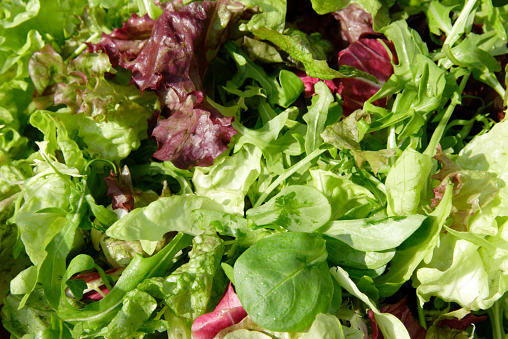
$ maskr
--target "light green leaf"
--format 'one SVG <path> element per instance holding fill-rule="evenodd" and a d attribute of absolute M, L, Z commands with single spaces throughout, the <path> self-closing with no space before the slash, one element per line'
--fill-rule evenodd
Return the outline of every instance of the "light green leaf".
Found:
<path fill-rule="evenodd" d="M 260 159 L 262 154 L 260 149 L 251 144 L 245 144 L 242 148 L 231 156 L 223 158 L 207 168 L 197 167 L 194 173 L 193 180 L 195 191 L 197 195 L 205 196 L 223 205 L 226 212 L 243 216 L 244 212 L 245 197 L 250 187 L 258 177 L 261 169 Z"/>
<path fill-rule="evenodd" d="M 331 80 L 336 78 L 353 77 L 362 77 L 377 83 L 377 79 L 371 75 L 349 66 L 340 66 L 338 70 L 330 68 L 325 60 L 316 58 L 315 53 L 313 53 L 312 46 L 308 36 L 304 33 L 290 28 L 287 32 L 281 33 L 266 27 L 262 27 L 252 31 L 256 36 L 261 39 L 270 41 L 291 55 L 291 57 L 302 63 L 307 75 L 324 80 Z"/>
<path fill-rule="evenodd" d="M 238 329 L 228 334 L 223 337 L 225 339 L 271 339 L 272 337 L 268 335 L 261 332 L 255 331 L 250 331 L 246 329 Z"/>
<path fill-rule="evenodd" d="M 362 251 L 382 251 L 391 249 L 400 245 L 416 231 L 428 217 L 416 214 L 403 217 L 392 217 L 380 220 L 372 219 L 337 220 L 326 225 L 327 229 L 323 231 L 323 234 L 340 240 L 357 250 Z"/>
<path fill-rule="evenodd" d="M 325 238 L 328 255 L 328 261 L 336 266 L 345 266 L 357 269 L 378 269 L 383 267 L 391 261 L 396 253 L 394 249 L 379 252 L 369 251 L 362 251 L 355 249 L 344 242 L 336 238 L 324 235 L 323 238 Z"/>
<path fill-rule="evenodd" d="M 414 30 L 409 28 L 405 20 L 399 20 L 392 23 L 380 31 L 385 34 L 389 40 L 393 42 L 396 50 L 398 62 L 394 67 L 394 74 L 404 81 L 410 81 L 413 77 L 413 73 L 416 65 L 419 65 L 416 61 L 416 56 L 420 54 L 427 56 L 429 55 L 428 47 L 422 40 L 419 34 Z"/>
<path fill-rule="evenodd" d="M 147 293 L 139 290 L 134 290 L 127 293 L 124 298 L 122 307 L 108 325 L 100 331 L 94 335 L 109 337 L 122 337 L 133 336 L 146 321 L 148 321 L 151 315 L 157 306 L 157 301 Z"/>
<path fill-rule="evenodd" d="M 253 30 L 265 27 L 276 30 L 282 30 L 285 24 L 287 5 L 287 0 L 239 0 L 242 4 L 250 8 L 257 7 L 261 13 L 254 15 L 246 25 L 248 30 Z"/>
<path fill-rule="evenodd" d="M 301 336 L 301 339 L 312 339 L 316 338 L 337 339 L 345 339 L 346 337 L 344 332 L 343 327 L 338 318 L 333 315 L 321 313 L 317 315 L 315 320 L 312 324 L 308 332 L 307 332 Z"/>
<path fill-rule="evenodd" d="M 435 0 L 430 2 L 425 11 L 429 25 L 430 32 L 438 36 L 442 33 L 449 34 L 452 28 L 452 24 L 450 16 L 450 12 L 456 7 L 456 5 L 446 6 L 446 4 L 442 4 L 440 1 Z"/>
<path fill-rule="evenodd" d="M 208 231 L 198 236 L 193 239 L 193 248 L 189 254 L 189 259 L 188 263 L 182 265 L 165 278 L 161 277 L 157 277 L 145 280 L 138 286 L 138 290 L 145 291 L 156 298 L 165 300 L 166 305 L 178 316 L 183 317 L 190 321 L 205 313 L 211 296 L 213 279 L 220 266 L 221 261 L 224 250 L 224 245 L 222 239 L 214 233 Z"/>
<path fill-rule="evenodd" d="M 310 169 L 309 172 L 312 178 L 311 184 L 325 195 L 328 199 L 332 208 L 332 212 L 330 220 L 335 220 L 344 217 L 347 219 L 366 218 L 372 210 L 377 204 L 374 195 L 366 188 L 351 181 L 349 177 L 345 176 L 340 176 L 330 171 L 325 171 L 321 169 Z"/>
<path fill-rule="evenodd" d="M 248 219 L 258 227 L 276 225 L 283 227 L 291 231 L 300 232 L 313 232 L 330 220 L 331 208 L 327 198 L 323 194 L 313 187 L 300 185 L 292 185 L 281 189 L 283 190 L 263 205 L 249 209 L 246 214 Z"/>
<path fill-rule="evenodd" d="M 453 189 L 451 185 L 448 185 L 442 198 L 436 209 L 431 213 L 432 221 L 432 225 L 429 233 L 424 233 L 417 245 L 398 250 L 390 265 L 390 270 L 385 274 L 375 279 L 374 281 L 380 292 L 380 296 L 392 296 L 400 287 L 404 283 L 410 279 L 416 269 L 422 261 L 430 262 L 434 248 L 439 244 L 441 229 L 448 217 L 452 208 L 452 193 Z"/>
<path fill-rule="evenodd" d="M 143 240 L 160 241 L 165 233 L 173 231 L 183 232 L 192 235 L 198 235 L 204 232 L 197 224 L 194 216 L 191 212 L 196 209 L 207 209 L 224 212 L 224 206 L 208 198 L 194 195 L 179 195 L 181 196 L 162 197 L 145 207 L 137 208 L 127 214 L 116 222 L 106 231 L 106 235 L 113 238 L 123 240 Z"/>
<path fill-rule="evenodd" d="M 506 276 L 508 252 L 506 245 L 508 238 L 508 224 L 505 220 L 499 227 L 497 235 L 487 237 L 481 241 L 475 241 L 470 234 L 463 237 L 452 232 L 442 236 L 440 244 L 434 251 L 432 261 L 417 270 L 415 282 L 417 289 L 417 294 L 421 303 L 428 301 L 431 296 L 437 296 L 446 301 L 454 302 L 471 310 L 488 309 L 508 291 L 508 276 Z"/>
<path fill-rule="evenodd" d="M 494 172 L 498 177 L 499 196 L 501 199 L 501 204 L 495 208 L 493 212 L 494 216 L 508 216 L 508 169 L 506 165 L 508 157 L 508 136 L 505 131 L 508 126 L 508 120 L 505 120 L 495 125 L 488 133 L 475 137 L 460 153 L 456 161 L 457 165 L 463 168 L 471 170 Z"/>
<path fill-rule="evenodd" d="M 428 181 L 432 165 L 432 160 L 428 155 L 420 153 L 408 147 L 397 160 L 395 164 L 388 173 L 385 185 L 387 192 L 387 212 L 389 216 L 410 215 L 417 212 L 420 202 L 420 197 L 421 193 Z"/>

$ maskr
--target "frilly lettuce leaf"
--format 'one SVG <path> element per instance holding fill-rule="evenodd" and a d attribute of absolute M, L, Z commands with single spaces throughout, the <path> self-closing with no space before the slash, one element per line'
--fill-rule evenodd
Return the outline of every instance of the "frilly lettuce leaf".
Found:
<path fill-rule="evenodd" d="M 486 239 L 492 247 L 482 247 L 469 241 L 461 239 L 450 233 L 441 237 L 440 245 L 434 251 L 433 260 L 426 265 L 418 269 L 416 276 L 417 294 L 421 303 L 427 302 L 431 296 L 437 296 L 446 301 L 453 301 L 470 310 L 489 309 L 508 289 L 508 269 L 507 265 L 508 253 L 504 245 L 508 239 L 508 228 L 505 223 L 500 227 L 497 235 Z"/>
<path fill-rule="evenodd" d="M 508 154 L 505 146 L 508 140 L 504 131 L 508 122 L 504 121 L 495 125 L 490 132 L 476 137 L 463 149 L 457 158 L 456 165 L 447 160 L 440 176 L 449 174 L 454 175 L 460 180 L 455 190 L 453 203 L 456 210 L 467 209 L 472 215 L 467 222 L 467 229 L 461 228 L 462 233 L 448 227 L 448 233 L 441 236 L 441 242 L 434 252 L 433 259 L 417 271 L 416 278 L 417 293 L 422 303 L 428 301 L 431 296 L 438 296 L 443 300 L 455 302 L 471 310 L 488 309 L 508 290 L 508 277 L 506 264 L 508 253 L 505 245 L 508 238 L 506 217 L 507 195 L 507 187 L 505 181 L 507 180 L 506 161 Z"/>
<path fill-rule="evenodd" d="M 484 171 L 466 170 L 461 168 L 445 155 L 439 147 L 434 158 L 440 161 L 442 165 L 441 171 L 431 177 L 442 182 L 433 190 L 436 197 L 434 201 L 439 200 L 443 193 L 443 188 L 449 180 L 454 184 L 453 206 L 451 216 L 453 217 L 453 221 L 450 227 L 460 231 L 467 231 L 469 218 L 482 210 L 492 201 L 497 197 L 499 190 L 497 177 L 495 173 Z M 470 231 L 476 234 L 481 234 L 486 229 L 470 229 Z"/>
<path fill-rule="evenodd" d="M 160 277 L 155 277 L 144 281 L 138 286 L 138 290 L 145 291 L 151 295 L 159 299 L 163 299 L 172 312 L 178 316 L 184 318 L 190 323 L 199 316 L 205 313 L 210 299 L 212 288 L 213 279 L 220 265 L 224 249 L 224 245 L 222 240 L 217 234 L 207 231 L 201 235 L 197 236 L 193 239 L 193 248 L 189 253 L 189 262 L 180 266 L 166 278 Z"/>
<path fill-rule="evenodd" d="M 244 145 L 239 151 L 231 156 L 220 159 L 213 166 L 205 168 L 201 167 L 196 168 L 193 178 L 196 194 L 208 197 L 224 205 L 226 212 L 243 216 L 245 203 L 245 197 L 250 187 L 258 177 L 261 169 L 261 151 L 256 147 L 252 145 Z"/>
<path fill-rule="evenodd" d="M 508 125 L 508 119 L 496 124 L 488 133 L 476 137 L 468 144 L 464 147 L 456 161 L 457 165 L 465 169 L 481 171 L 487 171 L 496 174 L 498 179 L 499 195 L 501 202 L 492 213 L 495 216 L 508 216 L 508 169 L 505 164 L 508 158 L 508 136 L 505 132 Z"/>
<path fill-rule="evenodd" d="M 214 159 L 227 149 L 232 136 L 235 132 L 231 125 L 232 118 L 224 117 L 206 101 L 202 83 L 207 64 L 215 57 L 219 49 L 227 38 L 229 23 L 236 21 L 244 6 L 234 6 L 225 1 L 192 2 L 187 5 L 177 2 L 164 3 L 164 11 L 155 22 L 148 18 L 132 18 L 121 28 L 106 36 L 97 44 L 90 47 L 89 51 L 105 51 L 114 65 L 118 64 L 132 71 L 132 81 L 143 91 L 150 89 L 156 91 L 160 101 L 161 113 L 150 133 L 158 141 L 158 149 L 153 155 L 158 159 L 173 162 L 178 168 L 189 168 L 195 166 L 210 166 Z"/>
<path fill-rule="evenodd" d="M 131 86 L 121 86 L 109 81 L 105 77 L 106 72 L 115 72 L 105 54 L 84 54 L 73 60 L 66 67 L 61 58 L 51 47 L 47 46 L 42 51 L 35 53 L 30 62 L 30 74 L 34 82 L 38 94 L 35 99 L 39 108 L 45 108 L 60 104 L 68 105 L 68 109 L 62 109 L 57 113 L 47 111 L 43 116 L 47 116 L 58 128 L 58 146 L 50 142 L 50 148 L 68 148 L 79 139 L 79 146 L 91 156 L 97 156 L 110 160 L 119 160 L 124 158 L 134 149 L 138 148 L 142 139 L 146 139 L 147 120 L 151 115 L 149 93 L 142 100 L 140 91 Z M 50 136 L 48 130 L 43 130 L 47 138 L 54 139 L 56 135 Z M 69 150 L 64 153 L 70 157 L 79 156 L 70 154 L 77 152 Z M 66 134 L 67 143 L 64 144 L 62 132 Z M 40 125 L 42 116 L 33 121 Z M 80 162 L 78 168 L 83 168 L 82 160 L 75 159 Z M 152 106 L 156 99 L 152 96 Z M 70 140 L 72 135 L 74 139 Z"/>

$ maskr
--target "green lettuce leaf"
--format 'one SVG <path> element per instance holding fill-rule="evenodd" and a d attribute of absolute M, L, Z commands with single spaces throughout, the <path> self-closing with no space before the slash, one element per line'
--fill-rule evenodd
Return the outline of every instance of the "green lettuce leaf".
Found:
<path fill-rule="evenodd" d="M 141 92 L 133 86 L 121 86 L 105 79 L 105 73 L 116 73 L 112 67 L 106 54 L 85 53 L 65 64 L 61 56 L 47 45 L 42 51 L 35 53 L 30 62 L 30 75 L 38 92 L 35 98 L 36 106 L 40 108 L 48 108 L 54 105 L 65 104 L 68 108 L 59 110 L 52 118 L 61 130 L 72 136 L 74 141 L 79 141 L 81 146 L 91 157 L 96 156 L 109 160 L 119 160 L 124 158 L 133 150 L 138 148 L 142 140 L 147 138 L 147 120 L 152 114 L 156 99 L 154 95 L 147 93 L 141 99 Z"/>
<path fill-rule="evenodd" d="M 508 257 L 508 251 L 505 245 L 508 238 L 508 229 L 506 221 L 499 228 L 497 236 L 490 236 L 486 238 L 491 247 L 480 246 L 467 240 L 460 239 L 453 234 L 449 233 L 441 237 L 440 245 L 434 251 L 433 259 L 426 265 L 418 269 L 416 277 L 417 294 L 421 303 L 429 301 L 430 296 L 437 296 L 446 301 L 452 301 L 471 310 L 488 309 L 499 299 L 503 296 L 508 289 L 507 261 Z"/>
<path fill-rule="evenodd" d="M 245 197 L 250 187 L 258 177 L 261 170 L 261 151 L 256 147 L 250 144 L 245 144 L 241 149 L 230 157 L 226 157 L 216 160 L 214 165 L 210 167 L 197 167 L 194 172 L 193 179 L 196 194 L 210 198 L 219 203 L 224 205 L 226 212 L 244 216 Z"/>
<path fill-rule="evenodd" d="M 312 179 L 310 184 L 323 193 L 329 200 L 332 210 L 330 220 L 336 220 L 342 218 L 350 219 L 363 218 L 367 217 L 374 208 L 378 205 L 373 194 L 366 188 L 353 182 L 350 176 L 340 176 L 330 171 L 326 171 L 321 169 L 310 169 L 309 172 Z"/>
<path fill-rule="evenodd" d="M 224 246 L 223 242 L 217 234 L 207 231 L 193 239 L 193 248 L 189 253 L 189 262 L 180 266 L 166 278 L 161 277 L 157 277 L 145 280 L 138 287 L 139 290 L 144 291 L 159 299 L 163 299 L 171 311 L 178 316 L 186 319 L 189 323 L 202 314 L 206 313 L 208 304 L 212 293 L 212 287 L 214 276 L 219 268 L 224 250 Z"/>
<path fill-rule="evenodd" d="M 195 195 L 177 195 L 168 197 L 162 197 L 145 207 L 136 208 L 120 219 L 108 228 L 106 235 L 113 238 L 123 240 L 144 240 L 157 241 L 161 240 L 165 233 L 173 231 L 180 231 L 192 235 L 199 235 L 204 231 L 200 228 L 192 211 L 198 209 L 207 209 L 221 212 L 225 212 L 224 206 L 209 198 Z"/>
<path fill-rule="evenodd" d="M 428 155 L 419 153 L 411 148 L 407 148 L 397 160 L 394 165 L 390 170 L 386 179 L 385 185 L 387 192 L 387 212 L 389 216 L 406 215 L 410 215 L 416 213 L 420 204 L 421 194 L 425 189 L 425 185 L 428 181 L 429 176 L 432 168 L 432 160 Z"/>

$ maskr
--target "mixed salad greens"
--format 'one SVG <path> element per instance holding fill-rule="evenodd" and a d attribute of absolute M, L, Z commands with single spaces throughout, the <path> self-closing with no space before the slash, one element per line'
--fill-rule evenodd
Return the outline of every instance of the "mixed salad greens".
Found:
<path fill-rule="evenodd" d="M 507 103 L 508 7 L 503 0 L 301 0 L 240 0 L 152 2 L 148 0 L 3 0 L 0 7 L 0 243 L 2 324 L 13 338 L 338 338 L 506 338 L 508 327 L 508 124 L 504 118 Z"/>

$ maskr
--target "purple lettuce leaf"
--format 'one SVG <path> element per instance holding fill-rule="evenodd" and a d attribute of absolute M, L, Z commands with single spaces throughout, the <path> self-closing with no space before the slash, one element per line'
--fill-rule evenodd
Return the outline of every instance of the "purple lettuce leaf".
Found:
<path fill-rule="evenodd" d="M 112 208 L 115 209 L 121 208 L 129 212 L 134 209 L 135 205 L 134 194 L 130 173 L 127 167 L 124 167 L 121 173 L 118 175 L 111 171 L 110 175 L 104 179 L 108 187 L 108 190 L 106 195 L 112 198 Z"/>
<path fill-rule="evenodd" d="M 101 51 L 105 52 L 108 56 L 112 65 L 116 68 L 119 64 L 124 67 L 135 59 L 146 44 L 152 33 L 155 20 L 153 20 L 147 15 L 140 17 L 135 14 L 120 28 L 114 29 L 112 33 L 108 35 L 103 33 L 101 41 L 97 45 L 88 44 L 88 52 L 93 53 Z"/>
<path fill-rule="evenodd" d="M 354 3 L 343 9 L 333 13 L 334 17 L 340 22 L 342 38 L 351 44 L 359 40 L 362 35 L 367 34 L 375 33 L 373 26 L 372 15 L 364 10 L 360 5 Z"/>
<path fill-rule="evenodd" d="M 231 283 L 230 283 L 225 294 L 213 312 L 202 315 L 195 319 L 192 325 L 192 337 L 198 339 L 213 339 L 220 331 L 237 323 L 247 316 L 247 314 L 242 305 Z"/>
<path fill-rule="evenodd" d="M 373 82 L 361 77 L 349 78 L 338 78 L 331 80 L 322 80 L 308 75 L 302 71 L 295 72 L 303 82 L 305 87 L 305 96 L 308 97 L 314 95 L 314 84 L 320 81 L 324 81 L 332 93 L 336 93 L 340 94 L 343 100 L 342 108 L 344 116 L 348 116 L 356 110 L 363 108 L 364 102 L 377 92 L 393 73 L 393 69 L 390 56 L 386 50 L 385 45 L 389 48 L 393 56 L 396 55 L 393 45 L 390 41 L 367 38 L 362 38 L 347 47 L 338 54 L 338 59 L 339 65 L 352 66 L 375 77 L 378 81 L 378 83 Z M 387 98 L 384 98 L 374 101 L 374 105 L 385 107 L 387 102 Z"/>
<path fill-rule="evenodd" d="M 436 325 L 439 327 L 444 327 L 444 326 L 460 331 L 464 331 L 470 327 L 472 325 L 476 323 L 487 319 L 487 316 L 476 316 L 471 313 L 468 313 L 467 315 L 460 319 L 452 318 L 454 319 L 446 319 L 440 320 L 438 324 Z"/>
<path fill-rule="evenodd" d="M 191 104 L 187 105 L 181 105 L 173 110 L 172 114 L 167 119 L 160 119 L 153 130 L 152 135 L 158 141 L 158 150 L 152 155 L 156 158 L 162 160 L 170 160 L 179 168 L 185 169 L 194 166 L 210 166 L 215 158 L 228 149 L 228 144 L 231 140 L 231 138 L 236 132 L 231 126 L 233 119 L 232 117 L 224 117 L 212 107 L 198 104 Z"/>
<path fill-rule="evenodd" d="M 390 56 L 386 50 L 385 45 L 389 47 L 393 56 L 396 56 L 395 51 L 392 43 L 386 40 L 363 38 L 351 44 L 352 45 L 340 52 L 338 56 L 339 61 L 339 65 L 349 65 L 372 75 L 377 79 L 379 83 L 375 83 L 363 78 L 346 78 L 340 79 L 343 85 L 340 94 L 344 101 L 343 106 L 343 114 L 348 115 L 358 109 L 362 109 L 364 102 L 377 92 L 393 73 L 393 69 Z M 386 106 L 387 98 L 375 100 L 374 104 L 382 107 Z"/>
<path fill-rule="evenodd" d="M 154 129 L 148 132 L 158 141 L 158 149 L 153 156 L 159 160 L 171 161 L 180 168 L 189 168 L 193 166 L 207 166 L 212 164 L 214 159 L 228 148 L 231 138 L 236 132 L 231 125 L 232 119 L 224 117 L 207 103 L 202 84 L 207 65 L 216 55 L 221 45 L 227 40 L 229 23 L 236 21 L 243 12 L 243 6 L 233 5 L 225 1 L 208 1 L 196 2 L 184 6 L 179 0 L 165 4 L 164 12 L 152 25 L 148 18 L 132 17 L 122 28 L 103 38 L 100 43 L 89 47 L 89 51 L 101 50 L 107 53 L 113 64 L 117 64 L 132 71 L 132 81 L 143 91 L 148 89 L 155 91 L 160 101 L 161 111 Z M 139 35 L 136 32 L 139 25 Z"/>
<path fill-rule="evenodd" d="M 393 314 L 395 316 L 403 323 L 412 339 L 425 339 L 427 331 L 425 330 L 413 316 L 410 310 L 406 304 L 407 297 L 405 297 L 395 304 L 390 304 L 385 306 L 380 309 L 380 312 Z M 379 330 L 374 314 L 372 310 L 368 310 L 368 316 L 371 323 L 372 329 L 372 339 L 383 339 L 384 337 L 382 333 Z"/>

